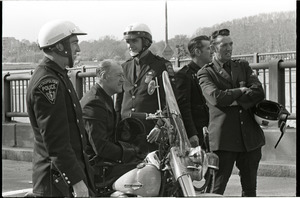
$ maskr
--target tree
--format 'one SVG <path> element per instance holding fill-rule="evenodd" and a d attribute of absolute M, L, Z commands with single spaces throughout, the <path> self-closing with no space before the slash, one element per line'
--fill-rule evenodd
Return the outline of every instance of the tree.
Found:
<path fill-rule="evenodd" d="M 190 38 L 186 35 L 177 35 L 173 38 L 169 39 L 168 44 L 174 52 L 173 58 L 179 56 L 183 58 L 187 56 L 187 45 L 190 39 L 196 36 L 203 35 L 210 35 L 214 30 L 224 28 L 230 29 L 232 38 L 234 42 L 233 53 L 235 55 L 269 52 L 296 51 L 296 14 L 293 10 L 289 12 L 278 12 L 266 14 L 262 14 L 224 22 L 210 27 L 203 27 L 197 29 L 194 35 Z M 130 58 L 127 47 L 125 42 L 110 35 L 107 35 L 96 40 L 90 41 L 81 41 L 79 45 L 81 49 L 80 56 L 80 61 L 89 61 L 98 60 L 98 61 L 109 58 L 114 58 L 120 60 L 125 60 Z M 37 63 L 42 59 L 43 54 L 36 43 L 24 39 L 20 41 L 12 37 L 2 37 L 2 62 L 32 62 Z M 165 42 L 161 41 L 157 42 L 153 41 L 150 50 L 155 54 L 161 55 L 165 46 Z"/>

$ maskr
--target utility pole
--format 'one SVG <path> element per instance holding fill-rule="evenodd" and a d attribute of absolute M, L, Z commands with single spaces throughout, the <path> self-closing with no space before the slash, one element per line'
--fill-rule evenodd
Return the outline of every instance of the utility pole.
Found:
<path fill-rule="evenodd" d="M 165 42 L 168 46 L 168 21 L 167 6 L 167 1 L 165 1 Z"/>
<path fill-rule="evenodd" d="M 163 57 L 168 60 L 170 60 L 174 53 L 170 46 L 169 47 L 168 40 L 168 26 L 167 11 L 167 1 L 165 1 L 165 47 L 162 53 Z"/>

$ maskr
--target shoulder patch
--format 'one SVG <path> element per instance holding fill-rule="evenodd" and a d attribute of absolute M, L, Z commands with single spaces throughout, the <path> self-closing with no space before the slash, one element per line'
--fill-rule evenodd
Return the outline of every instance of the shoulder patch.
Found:
<path fill-rule="evenodd" d="M 57 79 L 51 78 L 47 78 L 42 80 L 41 81 L 37 87 L 40 91 L 47 99 L 51 104 L 55 104 L 56 97 L 58 88 L 59 81 Z"/>
<path fill-rule="evenodd" d="M 175 76 L 175 74 L 172 63 L 170 62 L 166 62 L 165 64 L 167 72 L 168 72 L 169 76 Z"/>

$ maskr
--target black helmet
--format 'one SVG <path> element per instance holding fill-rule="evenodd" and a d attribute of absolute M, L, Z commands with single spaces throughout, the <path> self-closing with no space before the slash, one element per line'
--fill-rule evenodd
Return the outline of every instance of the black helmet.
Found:
<path fill-rule="evenodd" d="M 121 141 L 132 143 L 138 136 L 143 136 L 146 138 L 145 128 L 142 122 L 139 120 L 135 118 L 125 118 L 118 123 L 117 128 L 116 140 Z"/>
<path fill-rule="evenodd" d="M 147 143 L 146 136 L 146 132 L 144 124 L 139 120 L 136 118 L 125 118 L 119 122 L 117 126 L 116 139 L 119 142 L 125 142 L 131 144 L 137 148 L 140 155 L 142 159 L 146 156 L 143 155 L 146 154 L 148 150 L 147 149 Z"/>
<path fill-rule="evenodd" d="M 288 114 L 289 115 L 291 114 L 286 110 L 284 106 L 278 103 L 268 100 L 263 100 L 256 105 L 254 109 L 254 113 L 255 119 L 259 125 L 266 127 L 276 126 L 281 127 L 280 125 L 282 121 L 286 122 Z"/>

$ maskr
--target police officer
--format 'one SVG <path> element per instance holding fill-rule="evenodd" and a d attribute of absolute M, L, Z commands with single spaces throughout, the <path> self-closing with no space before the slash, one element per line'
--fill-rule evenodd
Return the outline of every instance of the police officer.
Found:
<path fill-rule="evenodd" d="M 155 113 L 159 108 L 157 97 L 157 91 L 151 95 L 147 92 L 149 82 L 157 77 L 158 78 L 158 82 L 161 100 L 162 108 L 165 106 L 165 95 L 162 83 L 162 71 L 168 71 L 171 82 L 174 82 L 174 73 L 172 65 L 170 62 L 163 58 L 153 54 L 149 49 L 152 43 L 152 37 L 150 29 L 146 24 L 140 23 L 135 23 L 128 26 L 125 30 L 123 34 L 128 47 L 131 59 L 122 64 L 125 80 L 123 87 L 123 92 L 117 95 L 116 106 L 116 111 L 122 119 L 129 117 L 132 112 L 138 112 Z M 141 120 L 145 126 L 146 132 L 148 135 L 152 129 L 152 131 L 160 131 L 154 120 Z M 146 152 L 156 150 L 158 146 L 153 143 L 149 143 L 145 149 Z"/>
<path fill-rule="evenodd" d="M 27 92 L 27 107 L 30 120 L 34 133 L 33 172 L 32 178 L 33 182 L 33 192 L 34 196 L 59 197 L 67 197 L 71 196 L 80 197 L 94 196 L 94 188 L 87 157 L 84 152 L 84 148 L 86 144 L 86 136 L 82 118 L 82 113 L 79 101 L 76 93 L 69 79 L 66 68 L 73 67 L 74 60 L 76 57 L 76 53 L 80 51 L 77 35 L 87 35 L 71 22 L 63 20 L 56 20 L 46 23 L 41 29 L 38 36 L 38 43 L 45 56 L 43 60 L 36 68 L 31 78 Z"/>
<path fill-rule="evenodd" d="M 201 88 L 198 82 L 197 75 L 198 70 L 211 61 L 212 54 L 210 48 L 210 44 L 209 39 L 206 35 L 202 35 L 194 38 L 189 41 L 188 46 L 188 50 L 192 59 L 189 64 L 181 68 L 175 75 L 176 80 L 177 96 L 178 96 L 177 101 L 187 133 L 190 142 L 193 147 L 200 146 L 204 147 L 203 140 L 203 127 L 208 126 L 209 117 L 205 99 L 202 94 Z"/>
<path fill-rule="evenodd" d="M 255 120 L 253 113 L 249 110 L 265 98 L 264 91 L 260 82 L 246 60 L 231 60 L 233 43 L 228 29 L 214 31 L 211 37 L 211 46 L 214 53 L 212 63 L 208 64 L 198 71 L 199 82 L 204 96 L 207 102 L 210 117 L 208 126 L 211 150 L 217 154 L 219 158 L 219 169 L 216 175 L 215 187 L 213 192 L 219 194 L 223 194 L 235 163 L 239 171 L 240 179 L 242 187 L 242 196 L 256 196 L 257 172 L 260 160 L 262 155 L 261 148 L 265 143 L 265 138 L 262 130 Z"/>

